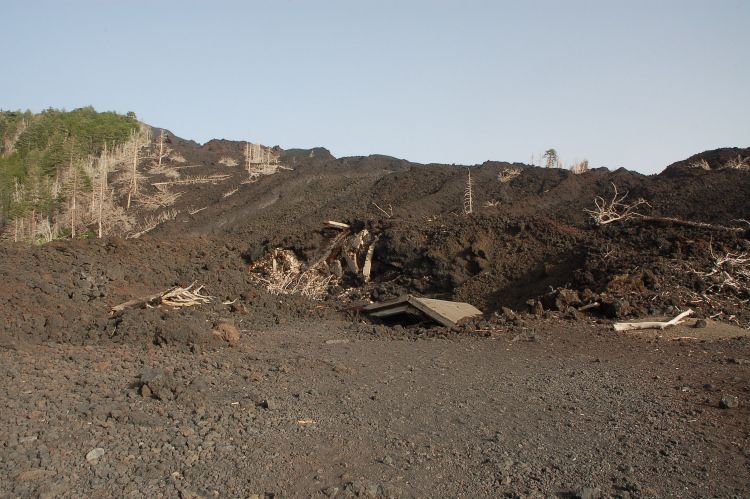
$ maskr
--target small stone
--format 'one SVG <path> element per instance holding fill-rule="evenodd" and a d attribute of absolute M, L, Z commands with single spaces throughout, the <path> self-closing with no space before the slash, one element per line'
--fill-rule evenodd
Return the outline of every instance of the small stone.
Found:
<path fill-rule="evenodd" d="M 382 461 L 382 463 L 386 465 L 391 466 L 393 465 L 393 459 L 389 456 L 385 456 Z"/>
<path fill-rule="evenodd" d="M 727 394 L 723 394 L 719 403 L 719 407 L 726 409 L 734 408 L 738 407 L 739 403 L 738 397 L 731 395 Z"/>
<path fill-rule="evenodd" d="M 510 485 L 512 481 L 511 477 L 509 475 L 505 475 L 502 480 L 501 483 L 503 485 Z"/>
<path fill-rule="evenodd" d="M 102 457 L 105 453 L 105 450 L 102 448 L 96 448 L 92 450 L 86 455 L 86 460 L 90 462 L 95 461 Z"/>
<path fill-rule="evenodd" d="M 699 319 L 695 322 L 694 327 L 697 328 L 706 328 L 708 325 L 707 321 L 703 319 Z"/>
<path fill-rule="evenodd" d="M 262 406 L 269 410 L 276 410 L 278 409 L 278 405 L 276 403 L 273 399 L 267 399 L 263 402 Z"/>
<path fill-rule="evenodd" d="M 143 384 L 141 387 L 140 394 L 141 392 L 142 397 L 146 398 L 151 396 L 152 392 L 148 385 Z"/>

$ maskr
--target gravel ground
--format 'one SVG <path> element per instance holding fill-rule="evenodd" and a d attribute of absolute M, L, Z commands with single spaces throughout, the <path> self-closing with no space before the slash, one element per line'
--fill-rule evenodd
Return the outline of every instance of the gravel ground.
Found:
<path fill-rule="evenodd" d="M 330 321 L 285 323 L 246 331 L 236 346 L 210 350 L 124 345 L 16 344 L 0 351 L 0 497 L 180 497 L 338 497 L 750 497 L 750 341 L 746 338 L 670 340 L 654 333 L 614 333 L 610 325 L 584 321 L 539 320 L 530 317 L 518 327 L 495 331 L 491 336 L 414 337 L 397 328 Z"/>

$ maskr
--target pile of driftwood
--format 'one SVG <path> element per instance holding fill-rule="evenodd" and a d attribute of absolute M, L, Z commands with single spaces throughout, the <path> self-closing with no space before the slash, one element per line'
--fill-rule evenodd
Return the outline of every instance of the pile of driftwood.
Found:
<path fill-rule="evenodd" d="M 346 270 L 359 277 L 365 282 L 370 281 L 372 270 L 372 262 L 378 238 L 367 229 L 354 233 L 348 224 L 332 221 L 324 221 L 324 227 L 338 231 L 325 248 L 308 266 L 303 265 L 292 251 L 281 248 L 277 248 L 255 261 L 249 269 L 256 279 L 265 284 L 268 291 L 273 294 L 298 294 L 316 299 L 323 298 L 331 285 L 340 283 Z"/>

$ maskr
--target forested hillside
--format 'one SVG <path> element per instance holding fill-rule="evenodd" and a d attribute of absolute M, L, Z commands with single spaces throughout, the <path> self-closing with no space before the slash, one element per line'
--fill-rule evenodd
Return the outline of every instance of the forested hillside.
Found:
<path fill-rule="evenodd" d="M 35 114 L 30 111 L 0 111 L 0 226 L 3 236 L 14 239 L 49 240 L 64 234 L 75 233 L 76 227 L 83 227 L 98 219 L 98 215 L 113 209 L 112 193 L 107 187 L 107 173 L 115 169 L 138 149 L 151 142 L 132 112 L 124 116 L 114 112 L 97 112 L 91 106 L 69 112 L 51 109 Z"/>

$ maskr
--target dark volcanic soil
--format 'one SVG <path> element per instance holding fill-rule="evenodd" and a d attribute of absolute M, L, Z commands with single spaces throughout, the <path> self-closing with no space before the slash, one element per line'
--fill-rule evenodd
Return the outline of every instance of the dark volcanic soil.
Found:
<path fill-rule="evenodd" d="M 656 176 L 600 169 L 577 175 L 567 171 L 491 162 L 472 167 L 474 211 L 464 213 L 467 168 L 417 164 L 382 156 L 334 159 L 326 150 L 289 151 L 280 159 L 288 169 L 248 182 L 243 169 L 218 163 L 221 158 L 241 156 L 241 144 L 217 140 L 203 146 L 173 138 L 171 145 L 187 159 L 194 175 L 228 174 L 215 184 L 187 186 L 175 206 L 181 215 L 136 239 L 56 241 L 41 247 L 9 242 L 0 246 L 0 371 L 0 497 L 746 497 L 750 493 L 750 354 L 747 268 L 750 173 L 719 167 L 748 149 L 711 151 L 674 165 Z M 276 247 L 291 251 L 303 266 L 322 259 L 341 231 L 323 227 L 324 219 L 342 222 L 373 240 L 372 279 L 347 270 L 326 289 L 320 301 L 297 295 L 270 295 L 255 270 Z M 452 329 L 428 323 L 379 323 L 358 312 L 358 306 L 405 293 L 471 302 L 486 314 Z M 157 304 L 114 311 L 114 306 L 197 282 L 208 302 L 180 309 Z M 611 201 L 615 185 L 627 204 L 643 198 L 639 217 L 598 227 L 587 213 L 597 196 Z M 695 312 L 687 324 L 664 332 L 614 333 L 611 322 L 673 317 L 689 307 Z M 500 182 L 497 175 L 508 167 L 522 170 L 511 182 Z M 690 167 L 703 158 L 711 169 Z M 707 328 L 693 327 L 696 319 L 706 320 Z"/>

